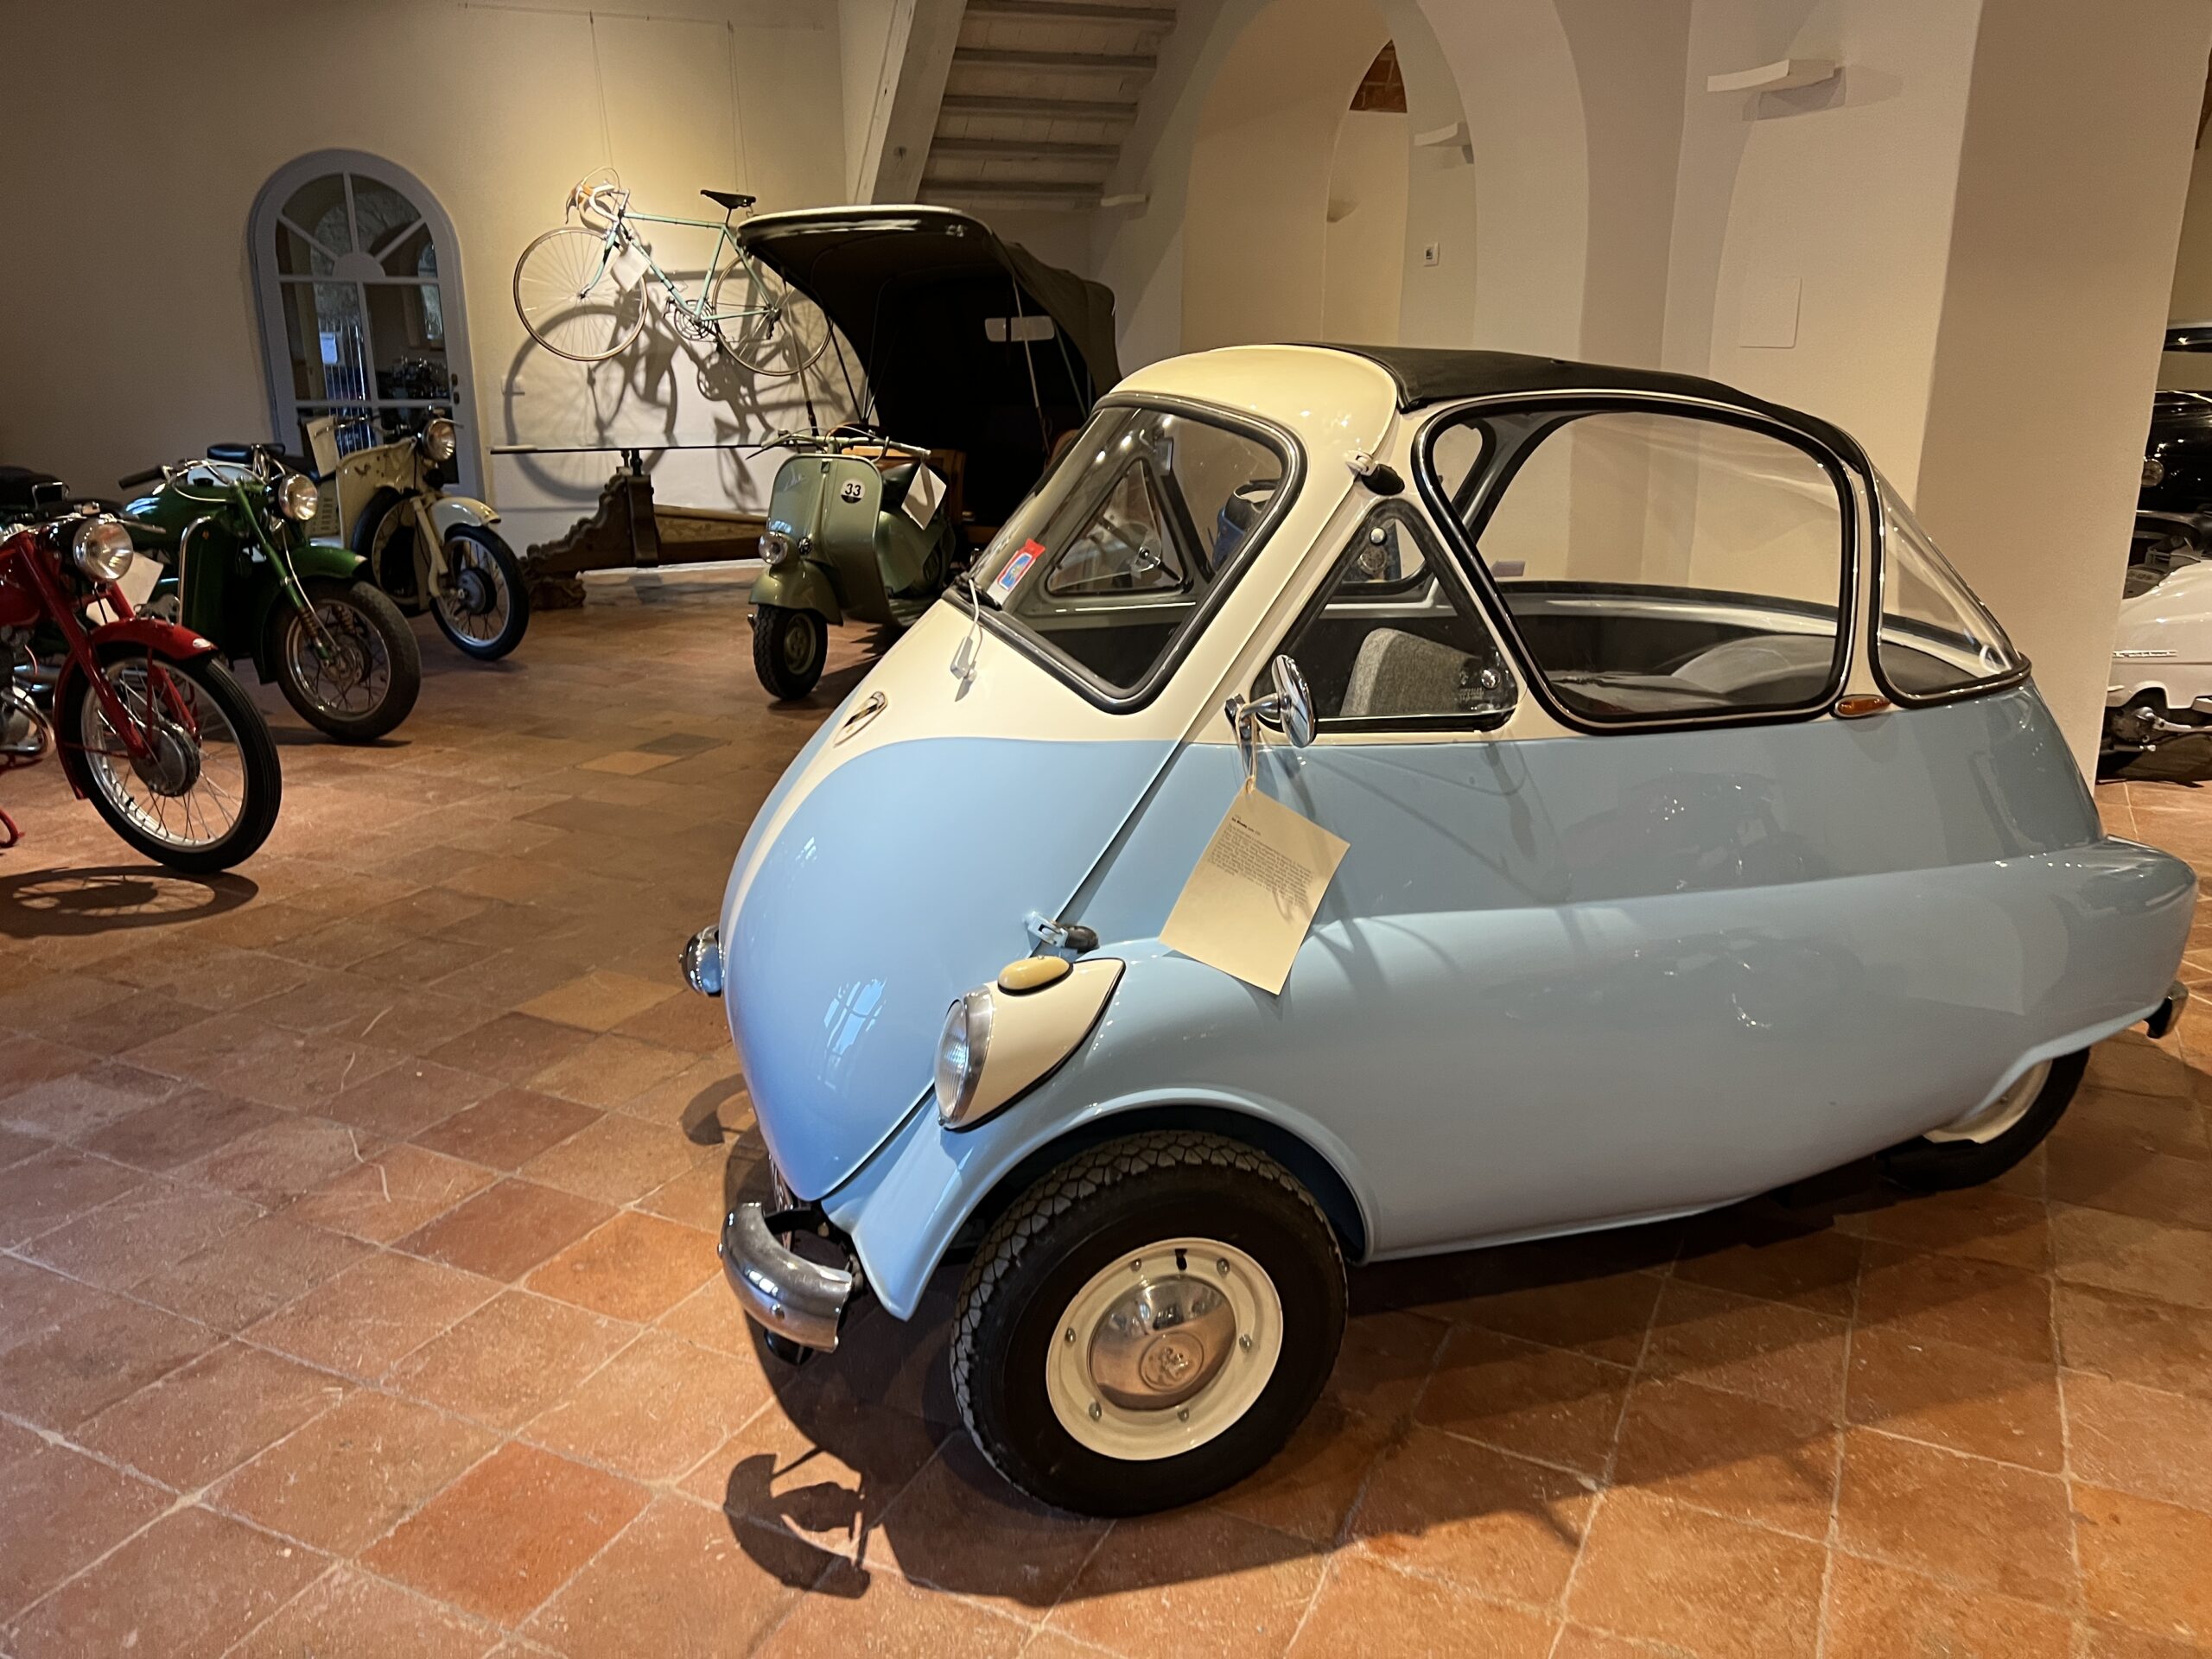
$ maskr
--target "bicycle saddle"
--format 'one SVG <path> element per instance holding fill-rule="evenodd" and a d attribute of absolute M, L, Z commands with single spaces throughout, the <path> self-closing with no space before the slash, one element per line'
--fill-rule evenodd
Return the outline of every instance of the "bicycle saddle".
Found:
<path fill-rule="evenodd" d="M 702 189 L 700 193 L 702 196 L 730 211 L 748 208 L 754 205 L 757 198 L 750 194 L 708 189 Z"/>

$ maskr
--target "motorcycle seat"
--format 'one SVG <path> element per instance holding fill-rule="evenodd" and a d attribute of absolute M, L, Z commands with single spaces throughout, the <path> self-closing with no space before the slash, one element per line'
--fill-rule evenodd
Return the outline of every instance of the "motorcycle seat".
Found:
<path fill-rule="evenodd" d="M 56 485 L 60 482 L 53 474 L 37 470 L 12 466 L 0 466 L 0 510 L 13 512 L 32 512 L 37 505 L 36 487 L 41 485 Z"/>
<path fill-rule="evenodd" d="M 729 211 L 734 211 L 752 207 L 757 200 L 755 195 L 703 188 L 700 193 L 702 196 Z"/>
<path fill-rule="evenodd" d="M 887 513 L 899 510 L 916 474 L 918 462 L 909 461 L 882 470 L 879 510 Z"/>

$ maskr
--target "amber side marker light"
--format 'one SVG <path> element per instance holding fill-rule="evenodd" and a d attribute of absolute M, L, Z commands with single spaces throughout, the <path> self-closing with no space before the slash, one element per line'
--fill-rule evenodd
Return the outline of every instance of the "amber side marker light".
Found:
<path fill-rule="evenodd" d="M 1834 706 L 1834 712 L 1838 717 L 1849 719 L 1864 717 L 1886 711 L 1893 706 L 1890 699 L 1878 694 L 1853 694 L 1840 698 Z"/>

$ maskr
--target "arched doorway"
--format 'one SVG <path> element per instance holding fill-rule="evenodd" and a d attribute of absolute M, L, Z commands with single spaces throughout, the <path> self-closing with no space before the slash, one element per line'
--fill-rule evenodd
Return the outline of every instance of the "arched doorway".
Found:
<path fill-rule="evenodd" d="M 462 491 L 482 493 L 480 462 L 466 380 L 469 361 L 457 241 L 449 219 L 420 180 L 389 162 L 359 151 L 326 150 L 302 156 L 278 170 L 264 187 L 251 211 L 250 238 L 275 434 L 288 448 L 303 446 L 302 423 L 327 416 L 334 419 L 341 454 L 387 441 L 415 429 L 433 413 L 450 414 L 459 429 L 455 463 Z"/>
<path fill-rule="evenodd" d="M 1320 339 L 1346 343 L 1385 344 L 1399 341 L 1410 156 L 1407 94 L 1395 43 L 1386 40 L 1339 118 L 1329 177 Z"/>

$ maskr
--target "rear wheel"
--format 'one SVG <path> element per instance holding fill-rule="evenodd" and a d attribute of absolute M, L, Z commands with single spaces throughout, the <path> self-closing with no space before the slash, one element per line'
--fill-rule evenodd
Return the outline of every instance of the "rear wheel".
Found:
<path fill-rule="evenodd" d="M 1133 1136 L 1080 1154 L 1037 1182 L 991 1230 L 961 1288 L 950 1351 L 954 1392 L 964 1421 L 983 1453 L 1007 1479 L 1043 1501 L 1087 1515 L 1130 1515 L 1192 1503 L 1251 1474 L 1279 1451 L 1316 1400 L 1335 1360 L 1345 1319 L 1345 1274 L 1332 1230 L 1310 1197 L 1282 1167 L 1247 1147 L 1216 1135 L 1168 1131 Z"/>
<path fill-rule="evenodd" d="M 2033 1065 L 1993 1100 L 1948 1124 L 1880 1154 L 1883 1172 L 1900 1186 L 1928 1192 L 1961 1188 L 1989 1181 L 2022 1162 L 2051 1131 L 2077 1091 L 2086 1067 L 2088 1050 Z"/>
<path fill-rule="evenodd" d="M 432 597 L 431 612 L 440 629 L 456 648 L 478 661 L 493 661 L 511 652 L 522 639 L 530 619 L 529 598 L 518 560 L 501 537 L 486 526 L 461 524 L 447 532 L 444 544 L 452 592 Z"/>
<path fill-rule="evenodd" d="M 804 696 L 817 684 L 826 662 L 828 626 L 823 618 L 812 612 L 781 607 L 760 605 L 753 625 L 753 658 L 760 682 L 779 700 L 795 700 Z"/>
<path fill-rule="evenodd" d="M 366 581 L 311 578 L 302 583 L 323 634 L 323 651 L 302 613 L 281 600 L 271 610 L 265 650 L 274 677 L 288 702 L 309 724 L 341 741 L 369 741 L 390 733 L 407 716 L 420 693 L 420 647 L 392 599 Z"/>
<path fill-rule="evenodd" d="M 125 646 L 109 646 L 99 654 L 99 673 L 118 695 L 130 723 L 146 737 L 146 753 L 136 759 L 85 676 L 73 676 L 58 718 L 75 775 L 100 817 L 134 849 L 171 868 L 193 874 L 227 870 L 257 851 L 272 829 L 282 798 L 278 755 L 265 720 L 229 671 L 212 657 L 173 663 Z"/>

